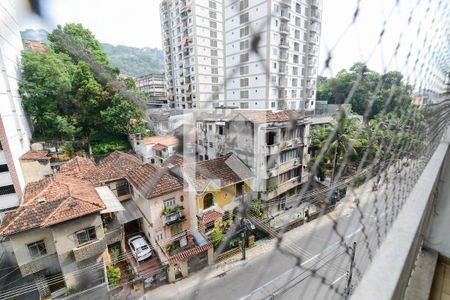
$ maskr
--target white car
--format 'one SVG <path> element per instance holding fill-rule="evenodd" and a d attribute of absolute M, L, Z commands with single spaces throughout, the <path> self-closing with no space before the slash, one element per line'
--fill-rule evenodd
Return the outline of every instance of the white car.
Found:
<path fill-rule="evenodd" d="M 142 261 L 150 257 L 151 257 L 152 253 L 150 246 L 146 241 L 141 235 L 137 235 L 132 237 L 128 240 L 128 244 L 133 254 L 138 262 Z"/>

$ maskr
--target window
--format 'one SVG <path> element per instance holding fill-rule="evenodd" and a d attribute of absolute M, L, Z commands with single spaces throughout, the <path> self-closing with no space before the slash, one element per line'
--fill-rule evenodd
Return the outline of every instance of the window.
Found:
<path fill-rule="evenodd" d="M 218 50 L 216 49 L 211 49 L 211 56 L 218 56 Z"/>
<path fill-rule="evenodd" d="M 209 17 L 213 19 L 216 19 L 217 15 L 216 16 L 216 12 L 210 11 L 209 13 Z"/>
<path fill-rule="evenodd" d="M 219 79 L 218 77 L 215 76 L 211 77 L 212 84 L 213 83 L 218 83 Z"/>
<path fill-rule="evenodd" d="M 116 189 L 117 193 L 117 197 L 119 197 L 127 195 L 130 193 L 129 184 L 125 181 L 117 184 Z"/>
<path fill-rule="evenodd" d="M 223 135 L 224 133 L 224 127 L 222 126 L 218 126 L 218 133 L 219 135 Z"/>
<path fill-rule="evenodd" d="M 293 61 L 294 63 L 298 63 L 299 61 L 299 56 L 297 55 L 293 55 Z"/>
<path fill-rule="evenodd" d="M 245 50 L 249 48 L 249 40 L 243 40 L 245 41 L 241 41 L 240 44 L 240 50 Z"/>
<path fill-rule="evenodd" d="M 217 29 L 217 22 L 215 21 L 210 21 L 209 23 L 211 28 Z"/>
<path fill-rule="evenodd" d="M 211 58 L 211 65 L 217 66 L 218 64 L 218 59 L 213 58 L 212 60 Z"/>
<path fill-rule="evenodd" d="M 295 30 L 295 37 L 296 39 L 300 39 L 300 31 L 299 30 Z"/>
<path fill-rule="evenodd" d="M 217 47 L 217 40 L 210 40 L 210 46 L 213 47 Z"/>
<path fill-rule="evenodd" d="M 247 102 L 241 102 L 240 104 L 240 108 L 243 109 L 247 109 L 249 106 Z"/>
<path fill-rule="evenodd" d="M 299 43 L 295 42 L 294 43 L 294 51 L 299 51 L 300 50 L 300 46 Z"/>
<path fill-rule="evenodd" d="M 269 132 L 267 133 L 266 134 L 266 144 L 269 145 L 273 145 L 275 143 L 275 139 L 276 133 L 274 132 Z"/>
<path fill-rule="evenodd" d="M 8 185 L 6 186 L 1 186 L 0 189 L 0 195 L 3 195 L 15 193 L 14 185 Z"/>
<path fill-rule="evenodd" d="M 296 3 L 296 13 L 301 14 L 301 5 L 298 3 Z"/>
<path fill-rule="evenodd" d="M 217 32 L 215 31 L 210 31 L 210 37 L 213 38 L 217 38 Z"/>
<path fill-rule="evenodd" d="M 292 98 L 296 98 L 297 96 L 297 91 L 296 90 L 292 90 L 291 92 L 291 96 Z"/>
<path fill-rule="evenodd" d="M 213 1 L 209 1 L 209 8 L 214 9 L 216 9 L 216 3 Z"/>
<path fill-rule="evenodd" d="M 249 79 L 247 78 L 243 78 L 241 79 L 240 80 L 240 87 L 247 87 L 249 84 Z"/>
<path fill-rule="evenodd" d="M 293 75 L 298 75 L 298 67 L 293 67 L 292 69 Z"/>
<path fill-rule="evenodd" d="M 249 1 L 247 0 L 241 0 L 240 3 L 240 10 L 244 10 L 244 9 L 248 8 L 249 4 Z"/>
<path fill-rule="evenodd" d="M 46 248 L 45 244 L 43 240 L 41 240 L 27 245 L 30 255 L 32 258 L 36 258 L 47 254 Z"/>
<path fill-rule="evenodd" d="M 8 167 L 7 164 L 3 164 L 1 165 L 0 166 L 0 172 L 4 172 L 8 171 Z"/>
<path fill-rule="evenodd" d="M 175 224 L 171 226 L 170 225 L 171 235 L 174 236 L 179 234 L 183 231 L 182 227 L 182 224 L 180 223 L 176 223 L 178 224 Z"/>
<path fill-rule="evenodd" d="M 249 27 L 247 26 L 245 27 L 240 29 L 240 37 L 243 37 L 248 35 L 249 33 Z"/>
<path fill-rule="evenodd" d="M 249 60 L 249 54 L 247 53 L 243 53 L 245 54 L 241 54 L 240 57 L 240 61 L 241 63 L 246 62 Z"/>
<path fill-rule="evenodd" d="M 299 176 L 300 173 L 299 168 L 295 168 L 297 169 L 292 169 L 286 172 L 281 174 L 280 177 L 280 183 L 282 183 L 289 180 Z"/>
<path fill-rule="evenodd" d="M 240 17 L 240 24 L 248 22 L 249 18 L 249 13 L 247 12 L 248 13 L 241 14 Z"/>
<path fill-rule="evenodd" d="M 176 202 L 175 199 L 176 198 L 170 198 L 172 199 L 165 200 L 164 203 L 164 208 L 170 209 L 174 207 L 175 207 Z"/>
<path fill-rule="evenodd" d="M 298 85 L 298 79 L 292 79 L 292 86 L 297 87 Z"/>
<path fill-rule="evenodd" d="M 249 95 L 249 92 L 247 91 L 240 91 L 240 98 L 243 99 L 248 99 Z"/>
<path fill-rule="evenodd" d="M 75 234 L 77 238 L 79 246 L 85 243 L 96 239 L 96 235 L 95 226 L 94 228 L 93 226 L 77 232 Z"/>
<path fill-rule="evenodd" d="M 214 74 L 218 74 L 218 68 L 213 67 L 212 69 L 211 67 L 211 73 Z"/>
<path fill-rule="evenodd" d="M 247 66 L 241 66 L 240 69 L 240 75 L 245 75 L 249 73 L 249 67 Z"/>
<path fill-rule="evenodd" d="M 301 25 L 301 19 L 299 17 L 295 17 L 295 25 L 300 27 Z"/>

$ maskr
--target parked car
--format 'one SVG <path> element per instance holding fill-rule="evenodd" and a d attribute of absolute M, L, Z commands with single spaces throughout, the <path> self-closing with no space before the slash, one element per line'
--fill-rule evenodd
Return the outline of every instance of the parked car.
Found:
<path fill-rule="evenodd" d="M 132 237 L 128 240 L 128 244 L 134 256 L 138 262 L 142 261 L 152 256 L 152 251 L 150 246 L 144 238 L 140 235 L 137 235 Z"/>

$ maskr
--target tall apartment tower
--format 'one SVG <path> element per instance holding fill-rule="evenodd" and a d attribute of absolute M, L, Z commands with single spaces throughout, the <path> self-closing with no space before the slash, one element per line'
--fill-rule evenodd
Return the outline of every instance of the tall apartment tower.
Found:
<path fill-rule="evenodd" d="M 170 108 L 187 109 L 196 108 L 207 109 L 224 103 L 223 79 L 224 71 L 224 63 L 223 10 L 223 0 L 163 0 L 160 5 L 163 44 L 165 60 L 165 71 L 168 103 Z"/>
<path fill-rule="evenodd" d="M 221 1 L 193 0 L 188 1 L 164 0 L 161 5 L 161 16 L 166 64 L 166 75 L 169 97 L 178 108 L 196 107 L 187 105 L 192 97 L 201 98 L 200 104 L 209 98 L 213 100 L 211 104 L 215 107 L 223 105 L 231 107 L 280 110 L 285 109 L 314 110 L 315 102 L 321 16 L 321 0 L 225 0 Z M 225 96 L 221 92 L 222 87 L 214 85 L 222 82 L 222 78 L 227 78 L 225 85 Z M 226 57 L 223 65 L 221 59 L 223 52 Z M 258 43 L 252 44 L 258 34 Z M 187 74 L 191 75 L 190 82 L 187 82 Z M 250 49 L 257 46 L 257 53 Z M 222 38 L 222 21 L 223 25 L 224 38 Z M 211 61 L 211 66 L 203 65 Z M 196 93 L 191 93 L 194 86 Z M 194 78 L 197 84 L 191 83 Z M 182 25 L 187 24 L 186 30 Z M 213 55 L 217 53 L 218 59 Z"/>
<path fill-rule="evenodd" d="M 0 211 L 18 206 L 25 183 L 19 161 L 19 157 L 29 150 L 31 134 L 30 129 L 18 92 L 18 81 L 20 77 L 20 55 L 23 48 L 18 24 L 15 18 L 16 13 L 14 5 L 15 1 L 1 1 L 0 6 L 0 112 Z"/>
<path fill-rule="evenodd" d="M 225 0 L 226 73 L 235 74 L 232 79 L 227 81 L 226 95 L 227 105 L 253 109 L 276 109 L 314 110 L 318 61 L 321 14 L 321 4 L 319 0 Z M 252 41 L 258 33 L 259 41 L 257 51 L 249 51 Z"/>

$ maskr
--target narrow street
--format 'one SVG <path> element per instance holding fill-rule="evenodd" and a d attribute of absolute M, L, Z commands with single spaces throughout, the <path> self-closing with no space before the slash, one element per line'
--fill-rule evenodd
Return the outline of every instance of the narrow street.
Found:
<path fill-rule="evenodd" d="M 240 261 L 238 256 L 231 259 L 235 262 L 224 262 L 202 271 L 195 273 L 188 278 L 172 284 L 163 286 L 146 294 L 142 299 L 214 299 L 223 298 L 225 294 L 227 299 L 261 299 L 273 295 L 283 299 L 309 299 L 314 298 L 321 299 L 334 298 L 344 291 L 346 275 L 350 265 L 350 255 L 345 252 L 346 248 L 340 242 L 342 237 L 346 240 L 346 245 L 350 246 L 357 241 L 356 259 L 356 266 L 354 280 L 358 280 L 369 263 L 369 258 L 374 254 L 369 252 L 376 247 L 377 239 L 368 240 L 364 237 L 377 235 L 368 233 L 377 229 L 381 234 L 388 218 L 381 218 L 377 223 L 374 217 L 375 206 L 373 201 L 375 194 L 371 192 L 372 182 L 370 181 L 356 189 L 354 193 L 350 191 L 333 212 L 327 215 L 285 233 L 281 248 L 302 258 L 300 262 L 292 255 L 283 253 L 275 249 L 275 240 L 269 241 L 248 251 L 246 261 Z M 394 207 L 386 207 L 390 203 L 383 201 L 377 201 L 377 210 L 383 212 L 392 211 Z M 353 201 L 353 194 L 357 194 L 360 200 L 360 208 L 363 213 L 363 220 Z M 318 270 L 313 277 L 310 271 L 305 271 L 305 268 Z M 336 231 L 333 230 L 333 220 L 338 221 Z M 379 190 L 381 196 L 384 187 Z M 394 192 L 390 189 L 389 194 Z"/>

